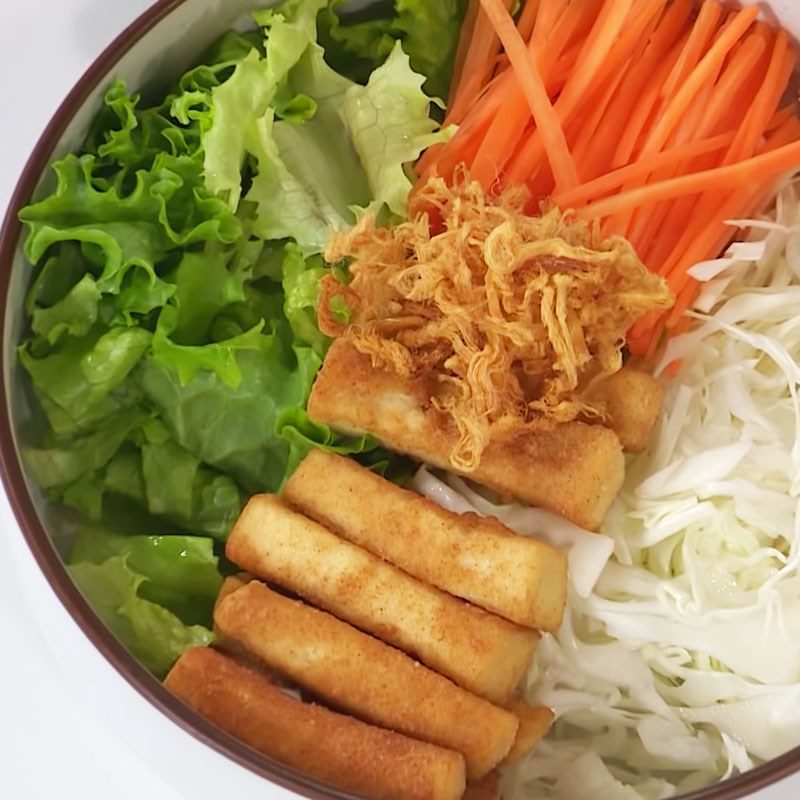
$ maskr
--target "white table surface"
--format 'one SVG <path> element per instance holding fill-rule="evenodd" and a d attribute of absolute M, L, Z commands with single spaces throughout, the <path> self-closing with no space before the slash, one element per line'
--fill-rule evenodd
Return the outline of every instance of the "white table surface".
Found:
<path fill-rule="evenodd" d="M 22 540 L 5 497 L 0 492 L 0 710 L 0 797 L 30 800 L 58 797 L 64 800 L 218 800 L 219 796 L 288 800 L 293 795 L 256 778 L 187 736 L 153 709 L 106 664 L 53 596 Z M 61 99 L 104 46 L 148 5 L 150 0 L 0 0 L 0 102 L 3 123 L 0 135 L 0 210 L 4 209 L 28 153 Z M 753 797 L 759 800 L 793 800 L 800 797 L 800 777 Z"/>

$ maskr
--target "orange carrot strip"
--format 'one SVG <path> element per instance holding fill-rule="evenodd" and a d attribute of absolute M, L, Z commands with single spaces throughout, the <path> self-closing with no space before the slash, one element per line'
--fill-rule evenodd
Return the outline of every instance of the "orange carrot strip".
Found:
<path fill-rule="evenodd" d="M 638 179 L 644 172 L 649 172 L 672 166 L 697 156 L 718 151 L 732 143 L 735 135 L 734 130 L 710 138 L 688 142 L 657 154 L 649 163 L 637 162 L 610 172 L 571 191 L 554 195 L 553 201 L 562 208 L 576 208 L 586 203 L 592 198 L 612 192 L 630 180 Z"/>
<path fill-rule="evenodd" d="M 664 36 L 659 48 L 653 48 L 652 55 L 659 57 L 649 59 L 647 65 L 651 71 L 641 74 L 642 85 L 628 116 L 628 122 L 618 141 L 612 162 L 613 167 L 621 167 L 631 161 L 637 144 L 645 130 L 647 122 L 660 96 L 661 89 L 679 56 L 688 34 L 684 34 L 677 43 L 666 35 L 673 33 L 673 25 L 686 22 L 675 12 L 673 24 L 665 29 Z M 672 7 L 671 11 L 686 11 L 687 16 L 690 1 L 683 4 L 679 2 Z"/>
<path fill-rule="evenodd" d="M 741 135 L 742 130 L 752 115 L 753 110 L 760 115 L 760 120 L 764 118 L 760 111 L 764 103 L 759 101 L 759 96 L 776 97 L 782 95 L 789 78 L 789 73 L 779 74 L 786 52 L 781 42 L 776 41 L 777 54 L 774 49 L 767 72 L 772 74 L 767 77 L 759 76 L 760 88 L 752 105 L 744 105 L 745 110 L 750 106 L 742 120 L 741 110 L 736 123 L 738 130 L 737 137 L 723 157 L 722 167 L 740 161 L 743 157 L 752 155 L 764 132 L 765 122 L 760 124 L 761 128 L 749 137 L 752 147 L 748 148 L 748 143 Z M 658 258 L 650 266 L 663 274 L 672 274 L 684 250 L 693 246 L 702 235 L 701 221 L 712 220 L 718 212 L 722 202 L 716 194 L 712 192 L 703 194 L 693 202 L 691 213 L 692 224 L 686 225 L 670 251 L 662 244 Z M 792 122 L 778 130 L 778 135 L 785 138 L 773 139 L 768 149 L 775 149 L 777 140 L 785 145 L 792 141 L 791 136 L 786 133 L 792 130 Z M 778 75 L 784 82 L 776 89 L 771 82 Z"/>
<path fill-rule="evenodd" d="M 455 99 L 462 81 L 463 71 L 470 45 L 474 35 L 480 6 L 478 0 L 468 0 L 467 10 L 461 28 L 456 52 L 453 65 L 453 71 L 448 102 L 448 106 L 452 105 Z"/>
<path fill-rule="evenodd" d="M 559 100 L 562 107 L 563 120 L 577 106 L 589 86 L 593 83 L 595 75 L 599 72 L 604 61 L 611 50 L 627 19 L 633 4 L 632 0 L 609 0 L 604 5 L 599 16 L 588 37 L 576 68 Z"/>
<path fill-rule="evenodd" d="M 761 182 L 800 167 L 800 140 L 776 149 L 733 164 L 671 179 L 639 188 L 599 201 L 580 210 L 577 215 L 585 219 L 600 218 L 651 202 L 708 191 L 723 190 L 743 182 Z"/>
<path fill-rule="evenodd" d="M 713 234 L 714 227 L 725 229 L 724 220 L 731 218 L 740 218 L 745 212 L 755 184 L 757 193 L 764 184 L 796 168 L 790 164 L 787 168 L 770 174 L 768 171 L 760 172 L 754 180 L 736 181 L 729 186 L 722 187 L 723 191 L 727 189 L 727 194 L 721 198 L 712 192 L 698 208 L 700 213 L 695 215 L 694 223 L 684 233 L 680 241 L 676 245 L 669 259 L 661 268 L 661 273 L 674 280 L 681 274 L 680 264 L 687 260 L 684 270 L 707 257 L 707 249 L 714 244 L 707 241 L 709 230 Z M 791 118 L 771 134 L 761 154 L 755 158 L 769 158 L 789 148 L 797 146 L 800 135 L 800 122 L 795 118 Z M 731 191 L 734 198 L 746 198 L 739 203 L 729 201 Z M 724 170 L 729 170 L 747 162 L 738 162 L 739 164 L 718 168 Z"/>
<path fill-rule="evenodd" d="M 458 151 L 463 143 L 472 139 L 477 129 L 481 129 L 485 133 L 497 112 L 502 106 L 513 83 L 513 75 L 509 71 L 493 79 L 485 89 L 481 97 L 481 101 L 474 106 L 467 118 L 460 125 L 455 135 L 448 143 L 430 147 L 417 163 L 416 171 L 418 175 L 422 175 L 430 171 L 433 161 L 450 158 L 458 158 Z"/>
<path fill-rule="evenodd" d="M 673 95 L 695 67 L 705 51 L 723 16 L 723 7 L 715 0 L 707 0 L 702 5 L 696 22 L 684 48 L 663 88 L 662 93 L 665 97 Z"/>
<path fill-rule="evenodd" d="M 654 9 L 654 13 L 639 37 L 640 41 L 631 49 L 630 57 L 625 65 L 615 69 L 608 82 L 608 89 L 601 97 L 587 123 L 579 131 L 572 149 L 577 161 L 581 166 L 581 174 L 584 180 L 592 180 L 610 170 L 610 159 L 622 128 L 626 121 L 627 111 L 630 107 L 630 86 L 632 73 L 637 72 L 648 46 L 658 26 L 665 3 L 659 2 Z M 598 83 L 603 84 L 604 76 L 598 76 Z M 641 76 L 641 81 L 647 80 L 645 76 Z"/>
<path fill-rule="evenodd" d="M 797 54 L 789 45 L 789 40 L 787 32 L 781 29 L 776 37 L 769 65 L 761 86 L 733 145 L 729 154 L 729 160 L 733 162 L 752 154 L 757 147 L 770 118 L 775 112 L 787 85 L 796 63 Z"/>
<path fill-rule="evenodd" d="M 609 0 L 598 18 L 581 50 L 580 56 L 555 104 L 556 113 L 563 126 L 569 126 L 582 107 L 590 106 L 598 100 L 610 82 L 614 82 L 625 64 L 641 44 L 642 36 L 664 7 L 664 0 L 645 0 L 630 17 L 628 25 L 621 29 L 627 18 L 631 0 Z M 508 170 L 508 181 L 513 182 L 523 180 L 535 173 L 542 156 L 543 143 L 534 135 L 516 155 Z"/>
<path fill-rule="evenodd" d="M 525 2 L 517 23 L 517 27 L 524 41 L 529 41 L 533 32 L 537 17 L 540 3 L 540 0 L 525 0 Z"/>
<path fill-rule="evenodd" d="M 614 166 L 623 166 L 638 159 L 638 151 L 641 139 L 645 137 L 657 118 L 660 108 L 660 89 L 676 60 L 688 34 L 684 34 L 680 41 L 674 45 L 671 51 L 656 70 L 652 82 L 644 85 L 644 90 L 632 112 L 621 138 L 613 162 Z M 626 235 L 634 209 L 630 209 L 627 213 L 605 221 L 608 228 L 622 235 Z"/>
<path fill-rule="evenodd" d="M 661 150 L 690 103 L 700 90 L 703 85 L 724 60 L 729 52 L 748 30 L 759 13 L 758 6 L 748 6 L 740 11 L 725 30 L 721 33 L 712 46 L 675 94 L 647 140 L 642 151 L 642 155 L 650 155 Z"/>
<path fill-rule="evenodd" d="M 777 111 L 773 116 L 767 126 L 766 130 L 769 132 L 779 127 L 789 120 L 797 115 L 797 109 L 795 103 L 791 102 L 786 106 Z"/>
<path fill-rule="evenodd" d="M 604 165 L 590 159 L 588 153 L 593 142 L 597 137 L 599 131 L 622 81 L 624 74 L 620 72 L 618 76 L 610 81 L 606 90 L 594 105 L 594 109 L 589 109 L 589 114 L 578 119 L 575 142 L 571 146 L 576 161 L 580 166 L 581 177 L 585 181 L 593 179 L 604 173 Z"/>
<path fill-rule="evenodd" d="M 532 39 L 531 44 L 535 47 L 541 47 L 549 36 L 552 30 L 567 7 L 565 0 L 541 0 L 532 32 Z"/>
<path fill-rule="evenodd" d="M 731 129 L 739 133 L 747 107 L 748 89 L 743 87 L 749 82 L 757 84 L 763 83 L 765 62 L 761 63 L 767 39 L 761 35 L 762 30 L 748 36 L 736 52 L 732 54 L 715 91 L 709 99 L 700 93 L 695 102 L 696 107 L 705 109 L 702 124 L 690 134 L 702 137 L 713 131 Z M 705 220 L 713 211 L 714 202 L 704 195 L 699 197 L 685 197 L 661 203 L 649 212 L 643 210 L 637 213 L 637 218 L 649 218 L 647 224 L 637 224 L 631 235 L 631 241 L 652 270 L 661 271 L 665 262 L 676 252 L 676 244 L 691 227 L 693 220 Z M 681 165 L 675 172 L 654 174 L 650 182 L 671 178 L 677 173 L 696 172 L 731 162 L 726 153 L 721 160 L 710 158 L 696 159 L 690 164 Z M 731 119 L 731 107 L 740 113 Z M 704 203 L 710 203 L 712 208 L 706 209 Z"/>
<path fill-rule="evenodd" d="M 757 13 L 756 7 L 744 10 L 728 21 L 708 51 L 678 90 L 674 96 L 667 98 L 664 109 L 653 123 L 653 128 L 645 140 L 638 157 L 645 160 L 663 149 L 670 137 L 686 115 L 700 93 L 719 71 L 728 55 L 737 45 L 739 40 L 750 27 Z M 638 239 L 642 236 L 650 219 L 650 212 L 638 212 L 640 219 L 635 224 L 631 219 L 636 209 L 628 209 L 618 220 L 619 228 Z M 758 47 L 763 51 L 764 44 L 759 37 L 748 37 L 747 47 L 743 46 L 742 51 L 746 53 L 745 67 L 749 68 L 759 58 Z M 630 191 L 636 188 L 634 184 L 626 184 L 622 192 Z"/>
<path fill-rule="evenodd" d="M 476 16 L 474 28 L 463 64 L 460 81 L 451 92 L 451 108 L 454 113 L 461 113 L 462 105 L 469 107 L 474 101 L 474 95 L 468 95 L 464 90 L 464 78 L 478 72 L 479 88 L 488 83 L 492 76 L 492 66 L 499 52 L 500 44 L 494 28 L 478 0 L 472 0 L 479 6 L 476 10 Z M 505 9 L 509 8 L 514 0 L 500 0 Z"/>
<path fill-rule="evenodd" d="M 486 83 L 484 79 L 487 71 L 491 71 L 493 64 L 493 59 L 488 59 L 482 67 L 463 79 L 460 97 L 447 109 L 443 126 L 453 124 L 460 125 L 473 109 L 478 107 L 482 98 L 492 85 L 492 82 Z"/>
<path fill-rule="evenodd" d="M 486 191 L 503 170 L 516 149 L 531 115 L 521 87 L 517 82 L 493 121 L 471 170 L 471 177 L 480 183 Z M 578 25 L 582 11 L 580 4 L 572 4 L 560 14 L 548 38 L 536 48 L 534 39 L 528 46 L 530 57 L 535 59 L 549 96 L 550 75 L 564 45 Z M 546 3 L 541 6 L 543 10 L 548 7 Z"/>
<path fill-rule="evenodd" d="M 627 237 L 640 253 L 646 252 L 647 244 L 658 234 L 661 239 L 666 234 L 662 229 L 667 218 L 673 213 L 677 214 L 681 209 L 680 200 L 670 199 L 664 202 L 652 204 L 628 214 Z M 700 138 L 698 129 L 705 110 L 714 92 L 717 74 L 713 73 L 690 106 L 679 125 L 670 137 L 669 145 L 675 147 Z M 652 171 L 646 182 L 656 182 L 666 180 L 689 171 L 687 162 L 680 163 Z M 641 160 L 645 163 L 652 161 L 655 157 Z M 625 184 L 623 191 L 634 183 L 630 182 Z M 707 166 L 716 166 L 715 162 Z"/>
<path fill-rule="evenodd" d="M 766 46 L 766 40 L 757 30 L 732 52 L 721 79 L 717 82 L 719 67 L 698 94 L 676 131 L 670 138 L 675 145 L 722 130 L 739 130 L 747 94 L 741 87 L 751 80 L 763 81 L 764 69 L 761 58 Z M 696 212 L 694 210 L 699 198 L 683 197 L 638 210 L 629 238 L 653 270 L 669 255 L 677 241 L 687 229 Z M 661 170 L 652 174 L 648 182 L 653 183 L 671 178 L 677 175 L 709 169 L 720 165 L 720 158 L 695 158 L 670 170 Z M 739 109 L 738 118 L 730 119 L 730 108 Z"/>
<path fill-rule="evenodd" d="M 715 132 L 721 126 L 723 114 L 728 112 L 733 107 L 743 113 L 741 97 L 745 83 L 757 67 L 766 47 L 764 41 L 758 37 L 749 36 L 721 74 L 716 91 L 707 104 L 700 130 L 702 134 Z M 763 81 L 763 73 L 757 79 Z"/>
<path fill-rule="evenodd" d="M 587 89 L 596 79 L 626 20 L 632 4 L 632 0 L 608 0 L 603 6 L 584 44 L 579 58 L 556 103 L 557 116 L 561 124 L 566 124 L 583 99 Z M 525 180 L 536 171 L 545 143 L 533 136 L 518 153 L 508 169 L 508 180 L 513 183 Z M 611 68 L 609 64 L 605 64 L 606 71 Z"/>
<path fill-rule="evenodd" d="M 655 29 L 651 35 L 643 37 L 644 46 L 640 54 L 632 59 L 622 83 L 614 99 L 612 110 L 604 120 L 603 124 L 592 141 L 587 159 L 590 163 L 599 165 L 592 170 L 597 174 L 628 163 L 628 157 L 615 163 L 618 147 L 624 139 L 624 135 L 634 114 L 634 110 L 647 84 L 653 80 L 653 74 L 658 72 L 680 34 L 690 10 L 690 2 L 678 2 L 669 7 L 661 19 L 656 21 Z"/>
<path fill-rule="evenodd" d="M 481 5 L 489 18 L 508 55 L 514 71 L 526 97 L 533 116 L 544 143 L 548 158 L 559 186 L 571 189 L 579 183 L 577 170 L 567 145 L 563 130 L 547 94 L 545 86 L 534 60 L 531 57 L 513 22 L 513 20 L 501 0 L 481 0 Z"/>

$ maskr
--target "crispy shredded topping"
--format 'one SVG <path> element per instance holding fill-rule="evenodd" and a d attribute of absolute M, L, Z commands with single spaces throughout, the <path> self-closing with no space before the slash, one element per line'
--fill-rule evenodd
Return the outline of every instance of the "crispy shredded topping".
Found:
<path fill-rule="evenodd" d="M 523 209 L 529 197 L 524 189 L 512 187 L 498 196 L 485 195 L 480 185 L 463 178 L 450 187 L 434 178 L 418 194 L 415 207 L 428 209 L 393 227 L 383 228 L 368 214 L 351 231 L 335 233 L 325 256 L 330 263 L 351 259 L 348 287 L 329 276 L 323 283 L 318 313 L 320 327 L 328 336 L 347 336 L 360 351 L 371 356 L 374 365 L 393 370 L 402 375 L 431 378 L 432 405 L 455 423 L 460 436 L 450 462 L 463 472 L 475 469 L 487 444 L 494 438 L 514 436 L 527 429 L 546 429 L 580 417 L 601 420 L 605 409 L 585 399 L 591 383 L 620 369 L 625 335 L 634 322 L 647 311 L 668 308 L 673 300 L 663 280 L 647 271 L 628 241 L 621 237 L 603 238 L 595 227 L 568 219 L 554 206 L 537 217 L 525 216 Z M 347 323 L 332 310 L 334 298 L 350 310 Z"/>

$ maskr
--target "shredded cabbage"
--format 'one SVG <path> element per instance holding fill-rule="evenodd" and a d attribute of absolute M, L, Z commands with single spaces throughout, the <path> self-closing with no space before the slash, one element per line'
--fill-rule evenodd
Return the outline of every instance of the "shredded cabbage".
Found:
<path fill-rule="evenodd" d="M 793 184 L 781 191 L 769 220 L 747 221 L 752 241 L 734 245 L 724 258 L 694 267 L 693 275 L 706 282 L 694 312 L 695 327 L 671 343 L 659 371 L 680 358 L 678 375 L 667 377 L 664 411 L 649 452 L 629 459 L 625 486 L 598 537 L 534 508 L 494 505 L 452 476 L 439 480 L 423 469 L 416 476 L 416 488 L 445 507 L 495 515 L 519 533 L 539 535 L 568 550 L 571 574 L 568 609 L 560 632 L 545 636 L 524 688 L 529 698 L 553 707 L 558 718 L 548 739 L 506 776 L 507 797 L 622 800 L 671 797 L 729 777 L 800 744 L 800 336 L 800 193 Z"/>

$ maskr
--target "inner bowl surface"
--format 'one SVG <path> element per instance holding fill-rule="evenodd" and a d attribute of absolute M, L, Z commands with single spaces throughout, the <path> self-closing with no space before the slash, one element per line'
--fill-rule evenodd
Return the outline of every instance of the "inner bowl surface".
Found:
<path fill-rule="evenodd" d="M 16 357 L 16 346 L 24 330 L 23 302 L 31 272 L 22 254 L 19 210 L 53 185 L 48 166 L 52 161 L 79 147 L 111 78 L 122 77 L 130 88 L 156 91 L 190 65 L 221 32 L 246 20 L 247 11 L 270 4 L 270 0 L 160 0 L 124 31 L 93 63 L 58 109 L 32 153 L 13 194 L 0 233 L 0 303 L 4 310 L 0 399 L 5 412 L 0 417 L 0 466 L 3 482 L 20 529 L 44 575 L 63 605 L 104 657 L 146 699 L 187 732 L 234 761 L 273 782 L 309 798 L 349 798 L 353 796 L 324 785 L 249 748 L 181 704 L 124 649 L 93 612 L 70 579 L 61 558 L 69 533 L 69 517 L 49 506 L 40 489 L 24 473 L 19 454 L 18 432 L 32 421 L 32 408 Z M 800 746 L 743 775 L 684 796 L 682 800 L 732 800 L 746 796 L 800 770 Z M 800 33 L 800 7 L 792 0 L 776 0 L 771 9 L 794 34 Z M 351 5 L 369 5 L 371 0 L 362 0 Z"/>

